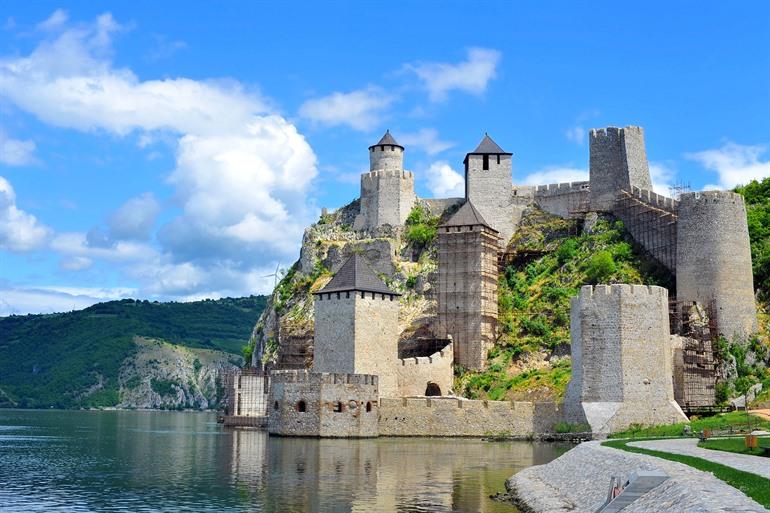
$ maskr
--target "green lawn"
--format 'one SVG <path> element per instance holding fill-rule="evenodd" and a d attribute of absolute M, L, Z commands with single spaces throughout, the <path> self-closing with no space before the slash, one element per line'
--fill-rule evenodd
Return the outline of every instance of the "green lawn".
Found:
<path fill-rule="evenodd" d="M 743 437 L 711 439 L 709 439 L 698 444 L 702 448 L 729 452 L 759 456 L 764 456 L 762 448 L 753 449 L 747 448 Z M 765 447 L 770 447 L 770 437 L 759 437 L 759 445 Z"/>
<path fill-rule="evenodd" d="M 728 431 L 731 427 L 734 433 L 749 432 L 756 429 L 770 430 L 770 422 L 754 415 L 747 416 L 745 412 L 729 412 L 699 419 L 693 418 L 689 424 L 693 434 L 697 434 L 704 429 L 710 429 L 714 431 Z M 647 427 L 643 426 L 633 426 L 628 430 L 610 435 L 610 438 L 636 438 L 659 437 L 675 437 L 682 436 L 684 428 L 688 423 L 678 423 L 680 424 L 664 425 Z"/>
<path fill-rule="evenodd" d="M 611 440 L 602 443 L 602 445 L 629 452 L 649 455 L 668 460 L 682 463 L 702 471 L 711 473 L 718 478 L 741 491 L 766 508 L 770 508 L 770 480 L 757 475 L 695 457 L 668 453 L 659 451 L 645 449 L 626 445 L 630 440 Z"/>

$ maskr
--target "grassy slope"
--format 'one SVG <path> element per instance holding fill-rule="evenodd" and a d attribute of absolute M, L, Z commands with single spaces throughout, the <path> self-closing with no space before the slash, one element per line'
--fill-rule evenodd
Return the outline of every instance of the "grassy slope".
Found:
<path fill-rule="evenodd" d="M 706 428 L 715 431 L 726 431 L 731 430 L 736 433 L 743 432 L 749 432 L 756 429 L 770 430 L 770 421 L 764 420 L 757 416 L 752 415 L 748 418 L 745 412 L 736 411 L 702 418 L 692 417 L 689 424 L 681 423 L 648 427 L 634 426 L 623 432 L 612 434 L 611 438 L 638 438 L 661 437 L 674 437 L 681 436 L 686 425 L 690 427 L 691 433 L 698 433 Z"/>
<path fill-rule="evenodd" d="M 770 437 L 759 437 L 759 443 L 760 447 L 756 448 L 747 448 L 744 437 L 737 437 L 735 438 L 729 438 L 709 439 L 698 444 L 699 447 L 714 450 L 765 457 L 764 452 L 761 447 L 770 447 Z"/>
<path fill-rule="evenodd" d="M 499 299 L 499 339 L 490 354 L 490 368 L 482 373 L 463 373 L 456 379 L 456 389 L 471 398 L 506 399 L 545 399 L 561 397 L 570 378 L 571 370 L 569 356 L 569 299 L 578 294 L 581 285 L 601 283 L 621 283 L 670 285 L 671 274 L 648 259 L 633 242 L 621 223 L 610 218 L 600 218 L 592 234 L 580 233 L 576 222 L 561 219 L 536 210 L 525 216 L 519 230 L 510 243 L 519 256 L 500 278 Z"/>
<path fill-rule="evenodd" d="M 712 462 L 696 457 L 680 455 L 628 446 L 628 440 L 605 441 L 603 445 L 628 452 L 644 454 L 685 464 L 705 472 L 709 472 L 726 483 L 738 489 L 765 507 L 770 507 L 770 480 L 754 474 L 734 469 L 730 467 Z"/>
<path fill-rule="evenodd" d="M 252 296 L 248 298 L 213 300 L 185 303 L 156 303 L 128 300 L 101 303 L 80 311 L 59 314 L 15 316 L 0 319 L 0 405 L 16 404 L 23 407 L 64 407 L 112 405 L 117 401 L 117 375 L 123 360 L 135 350 L 132 339 L 135 335 L 159 339 L 189 347 L 221 350 L 238 354 L 249 337 L 254 323 L 265 306 L 265 298 Z M 105 380 L 105 387 L 90 396 L 86 391 L 101 379 Z"/>

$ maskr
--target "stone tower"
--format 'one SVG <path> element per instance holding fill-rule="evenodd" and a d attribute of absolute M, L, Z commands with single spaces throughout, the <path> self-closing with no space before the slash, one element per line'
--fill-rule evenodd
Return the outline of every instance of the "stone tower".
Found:
<path fill-rule="evenodd" d="M 685 422 L 687 418 L 674 399 L 672 375 L 672 359 L 668 307 L 668 291 L 663 287 L 635 285 L 591 285 L 582 287 L 578 297 L 571 300 L 571 326 L 572 376 L 564 401 L 564 409 L 567 420 L 574 423 L 588 423 L 594 433 L 610 433 L 620 431 L 635 423 L 646 425 Z"/>
<path fill-rule="evenodd" d="M 375 229 L 384 225 L 399 226 L 404 224 L 415 202 L 416 198 L 414 191 L 414 177 L 412 173 L 403 169 L 403 159 L 404 147 L 398 144 L 388 130 L 378 143 L 369 147 L 370 165 L 370 171 L 361 175 L 360 213 L 355 222 L 354 229 Z"/>
<path fill-rule="evenodd" d="M 495 342 L 498 311 L 497 295 L 498 285 L 498 263 L 499 239 L 497 231 L 490 227 L 471 201 L 466 201 L 447 223 L 440 226 L 438 236 L 438 319 L 440 336 L 452 335 L 454 343 L 455 362 L 475 371 L 486 366 L 487 354 Z"/>
<path fill-rule="evenodd" d="M 396 368 L 398 363 L 399 313 L 399 294 L 390 290 L 377 276 L 357 252 L 347 260 L 328 284 L 314 295 L 315 332 L 313 372 L 350 373 L 376 375 L 379 380 L 379 393 L 381 397 L 396 397 L 398 390 Z"/>
<path fill-rule="evenodd" d="M 719 333 L 730 339 L 736 336 L 743 338 L 757 330 L 757 321 L 753 282 L 751 254 L 745 205 L 741 194 L 725 191 L 685 193 L 681 196 L 678 209 L 676 279 L 678 301 L 696 301 L 706 307 L 713 305 Z"/>
<path fill-rule="evenodd" d="M 624 128 L 610 127 L 591 130 L 589 135 L 590 151 L 590 188 L 591 210 L 606 211 L 612 210 L 620 189 L 630 191 L 632 186 L 647 190 L 653 190 L 646 154 L 643 128 L 636 126 L 628 126 Z"/>
<path fill-rule="evenodd" d="M 506 152 L 486 134 L 474 151 L 467 154 L 464 160 L 465 172 L 465 198 L 473 204 L 489 223 L 489 226 L 498 232 L 502 241 L 502 246 L 506 246 L 515 229 L 512 184 L 512 154 Z"/>

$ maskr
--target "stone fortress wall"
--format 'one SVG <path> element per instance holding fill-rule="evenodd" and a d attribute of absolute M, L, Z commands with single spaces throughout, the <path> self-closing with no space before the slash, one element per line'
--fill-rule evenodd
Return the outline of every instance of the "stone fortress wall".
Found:
<path fill-rule="evenodd" d="M 633 186 L 652 191 L 652 186 L 644 143 L 644 130 L 636 125 L 623 128 L 610 127 L 590 130 L 589 137 L 590 156 L 589 171 L 591 190 L 591 209 L 601 211 L 610 211 L 614 207 L 618 192 L 623 189 L 628 190 Z"/>
<path fill-rule="evenodd" d="M 514 201 L 512 191 L 512 158 L 510 154 L 492 155 L 467 154 L 465 163 L 466 200 L 471 201 L 491 227 L 497 230 L 505 244 L 509 241 L 522 216 L 525 206 Z M 487 169 L 484 169 L 485 161 Z"/>
<path fill-rule="evenodd" d="M 451 342 L 442 349 L 428 356 L 420 356 L 405 358 L 399 358 L 396 373 L 398 380 L 398 390 L 400 396 L 426 396 L 431 384 L 438 388 L 438 395 L 446 395 L 453 389 L 453 373 L 454 355 L 453 346 Z"/>
<path fill-rule="evenodd" d="M 588 209 L 590 202 L 590 191 L 589 182 L 585 181 L 543 185 L 535 186 L 533 200 L 543 210 L 554 215 L 565 218 L 580 218 Z"/>
<path fill-rule="evenodd" d="M 668 309 L 668 291 L 663 287 L 636 285 L 589 285 L 581 288 L 579 296 L 571 300 L 571 330 L 572 376 L 564 399 L 565 418 L 574 423 L 589 423 L 594 433 L 609 433 L 626 429 L 632 422 L 645 425 L 681 422 L 688 420 L 674 399 L 672 376 L 672 356 Z"/>
<path fill-rule="evenodd" d="M 381 436 L 405 436 L 478 437 L 496 435 L 502 435 L 525 438 L 538 434 L 553 433 L 555 423 L 561 419 L 559 409 L 552 403 L 473 400 L 451 397 L 428 398 L 424 397 L 406 397 L 398 399 L 382 399 L 380 403 L 380 413 L 379 430 Z"/>
<path fill-rule="evenodd" d="M 271 371 L 271 384 L 268 402 L 269 411 L 268 422 L 268 432 L 275 435 L 288 436 L 336 437 L 374 437 L 378 435 L 378 376 L 343 373 L 317 373 L 304 370 Z"/>
<path fill-rule="evenodd" d="M 741 195 L 727 191 L 684 193 L 679 200 L 677 234 L 677 299 L 681 301 L 695 301 L 704 305 L 714 300 L 718 332 L 729 338 L 736 336 L 745 337 L 758 329 L 754 296 L 752 266 L 745 204 Z"/>

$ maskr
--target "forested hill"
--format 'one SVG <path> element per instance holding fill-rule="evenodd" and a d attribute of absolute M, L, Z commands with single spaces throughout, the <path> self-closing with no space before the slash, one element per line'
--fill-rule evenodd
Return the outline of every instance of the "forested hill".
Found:
<path fill-rule="evenodd" d="M 14 316 L 0 318 L 0 405 L 73 407 L 82 406 L 111 406 L 120 403 L 121 384 L 117 381 L 124 362 L 138 350 L 135 337 L 159 340 L 186 348 L 206 349 L 238 355 L 250 337 L 252 328 L 265 306 L 266 299 L 263 295 L 243 298 L 231 298 L 183 303 L 164 303 L 129 300 L 100 303 L 79 311 L 55 314 Z"/>

